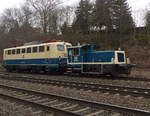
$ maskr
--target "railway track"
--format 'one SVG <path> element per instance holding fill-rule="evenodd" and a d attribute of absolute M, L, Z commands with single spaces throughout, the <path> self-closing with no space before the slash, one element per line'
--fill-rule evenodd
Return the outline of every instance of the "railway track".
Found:
<path fill-rule="evenodd" d="M 1 83 L 0 88 L 0 97 L 2 97 L 5 99 L 12 100 L 20 103 L 21 104 L 31 105 L 29 106 L 32 107 L 37 108 L 37 112 L 41 111 L 50 113 L 50 114 L 58 116 L 101 116 L 128 116 L 126 115 L 133 116 L 149 116 L 150 114 L 150 112 L 136 109 L 129 108 L 113 105 L 95 102 L 93 101 L 89 101 L 80 99 L 57 95 L 44 93 L 36 91 L 19 88 L 16 87 L 3 85 Z"/>
<path fill-rule="evenodd" d="M 18 81 L 22 81 L 36 83 L 45 84 L 63 87 L 75 88 L 80 90 L 81 89 L 94 91 L 98 91 L 106 93 L 117 94 L 123 95 L 124 96 L 128 95 L 136 97 L 139 97 L 150 98 L 150 89 L 140 88 L 127 87 L 121 86 L 111 85 L 97 84 L 83 83 L 68 81 L 62 81 L 46 79 L 41 79 L 29 77 L 13 77 L 8 75 L 7 75 L 0 76 L 1 79 L 5 79 Z"/>
<path fill-rule="evenodd" d="M 77 77 L 88 78 L 96 78 L 94 79 L 98 78 L 110 80 L 114 79 L 112 80 L 118 80 L 133 81 L 139 81 L 150 82 L 150 78 L 143 77 L 139 78 L 141 77 L 119 77 L 113 78 L 105 76 L 101 77 L 94 75 L 89 75 L 91 76 L 87 75 L 88 76 L 84 75 L 71 75 L 76 77 L 79 78 Z M 0 75 L 9 75 L 16 74 L 16 72 L 12 72 L 0 71 Z M 27 73 L 32 74 L 34 73 L 32 73 L 29 72 L 25 73 L 18 73 L 21 74 L 29 74 Z M 58 76 L 58 77 L 61 75 L 54 75 L 53 73 L 53 76 Z M 42 74 L 40 73 L 36 73 L 35 75 Z M 66 74 L 63 74 L 64 77 Z M 46 75 L 48 74 L 44 74 L 42 75 Z"/>
<path fill-rule="evenodd" d="M 146 77 L 119 77 L 113 78 L 115 77 L 111 78 L 113 77 L 104 76 L 102 77 L 94 75 L 86 75 L 88 76 L 84 75 L 80 75 L 76 74 L 77 75 L 72 75 L 74 78 L 74 76 L 78 78 L 78 77 L 87 78 L 96 78 L 94 79 L 98 78 L 99 80 L 99 78 L 104 79 L 111 80 L 109 79 L 118 80 L 126 80 L 129 81 L 127 80 L 132 81 L 139 81 L 150 82 L 150 78 Z M 16 73 L 18 74 L 18 73 L 19 72 L 12 72 L 0 71 L 0 74 L 5 75 L 17 74 Z M 45 74 L 41 73 L 37 73 L 34 75 L 40 75 L 38 74 L 47 75 L 49 76 L 50 75 L 43 73 Z M 20 73 L 19 74 L 34 74 L 30 72 L 25 73 L 27 72 L 23 73 Z M 57 74 L 59 75 L 51 74 L 54 76 L 58 76 L 58 77 L 61 75 Z M 67 75 L 68 76 L 67 74 L 63 74 L 63 76 Z"/>

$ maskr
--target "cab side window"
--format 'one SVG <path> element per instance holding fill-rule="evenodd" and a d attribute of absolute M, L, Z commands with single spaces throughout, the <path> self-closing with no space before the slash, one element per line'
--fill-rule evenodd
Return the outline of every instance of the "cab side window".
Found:
<path fill-rule="evenodd" d="M 8 55 L 11 55 L 11 50 L 8 50 Z"/>
<path fill-rule="evenodd" d="M 17 49 L 17 54 L 20 54 L 20 49 Z"/>
<path fill-rule="evenodd" d="M 27 48 L 27 53 L 31 53 L 31 48 Z"/>
<path fill-rule="evenodd" d="M 79 48 L 74 48 L 72 51 L 73 56 L 75 56 L 79 55 Z"/>
<path fill-rule="evenodd" d="M 37 47 L 33 47 L 33 53 L 36 53 L 38 51 Z"/>
<path fill-rule="evenodd" d="M 69 56 L 72 56 L 72 50 L 69 50 L 68 53 Z"/>
<path fill-rule="evenodd" d="M 39 52 L 44 52 L 44 46 L 39 46 Z"/>
<path fill-rule="evenodd" d="M 117 54 L 118 56 L 118 62 L 125 62 L 124 55 L 125 57 L 124 53 L 119 53 Z"/>
<path fill-rule="evenodd" d="M 25 53 L 25 48 L 23 48 L 22 51 L 22 53 Z"/>
<path fill-rule="evenodd" d="M 15 53 L 15 49 L 13 49 L 12 52 L 13 56 Z"/>

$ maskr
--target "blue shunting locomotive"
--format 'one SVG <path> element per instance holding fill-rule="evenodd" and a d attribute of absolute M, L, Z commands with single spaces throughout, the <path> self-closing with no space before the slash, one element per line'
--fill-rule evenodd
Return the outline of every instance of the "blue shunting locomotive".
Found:
<path fill-rule="evenodd" d="M 125 53 L 125 51 L 118 50 L 110 51 L 96 51 L 96 46 L 94 45 L 81 45 L 83 46 L 79 46 L 69 47 L 68 50 L 68 60 L 67 64 L 68 66 L 67 68 L 68 72 L 74 73 L 79 72 L 77 73 L 90 74 L 100 74 L 116 76 L 123 74 L 130 74 L 131 70 L 132 67 L 130 63 L 129 58 L 126 58 Z"/>

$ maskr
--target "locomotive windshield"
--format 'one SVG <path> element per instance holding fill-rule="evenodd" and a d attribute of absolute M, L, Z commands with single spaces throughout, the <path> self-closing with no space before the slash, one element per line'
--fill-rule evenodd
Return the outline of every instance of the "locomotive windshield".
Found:
<path fill-rule="evenodd" d="M 117 53 L 118 58 L 118 62 L 125 62 L 124 55 L 124 53 Z"/>
<path fill-rule="evenodd" d="M 64 45 L 57 45 L 58 52 L 59 51 L 64 51 L 65 49 Z"/>

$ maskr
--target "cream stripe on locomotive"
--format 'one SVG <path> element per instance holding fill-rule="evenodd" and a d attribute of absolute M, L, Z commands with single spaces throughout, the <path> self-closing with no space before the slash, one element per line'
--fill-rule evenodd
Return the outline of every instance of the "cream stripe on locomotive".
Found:
<path fill-rule="evenodd" d="M 85 63 L 81 62 L 78 62 L 74 63 L 67 63 L 70 64 L 116 64 L 115 62 L 87 62 Z M 117 64 L 126 64 L 125 62 L 118 62 Z"/>

